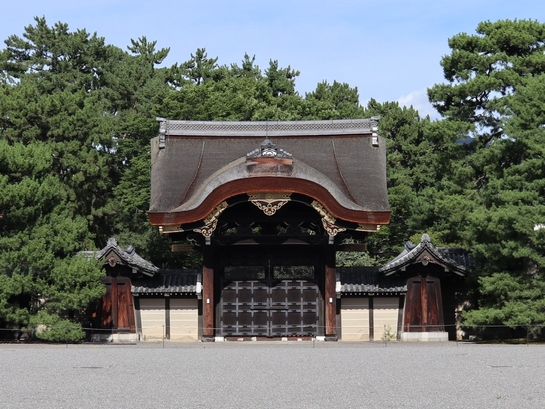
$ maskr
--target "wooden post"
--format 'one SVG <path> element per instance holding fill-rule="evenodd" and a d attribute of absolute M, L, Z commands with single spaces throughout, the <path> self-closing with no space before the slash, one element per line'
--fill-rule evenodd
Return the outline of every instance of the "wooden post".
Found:
<path fill-rule="evenodd" d="M 203 337 L 214 337 L 214 323 L 215 319 L 214 314 L 215 307 L 214 306 L 214 269 L 210 267 L 203 266 L 203 295 L 202 299 L 203 307 Z"/>
<path fill-rule="evenodd" d="M 165 329 L 164 334 L 166 339 L 170 340 L 171 325 L 170 320 L 170 298 L 167 293 L 167 296 L 165 296 Z"/>
<path fill-rule="evenodd" d="M 374 297 L 369 295 L 368 300 L 369 320 L 369 341 L 373 341 L 374 339 Z"/>
<path fill-rule="evenodd" d="M 327 257 L 325 269 L 325 292 L 325 336 L 331 338 L 336 338 L 336 301 L 337 303 L 336 294 L 336 279 L 335 256 L 335 250 L 332 246 L 328 246 L 327 253 Z"/>
<path fill-rule="evenodd" d="M 421 282 L 421 306 L 422 310 L 421 314 L 421 327 L 420 332 L 428 332 L 427 324 L 428 326 L 428 290 L 427 275 L 422 277 Z"/>

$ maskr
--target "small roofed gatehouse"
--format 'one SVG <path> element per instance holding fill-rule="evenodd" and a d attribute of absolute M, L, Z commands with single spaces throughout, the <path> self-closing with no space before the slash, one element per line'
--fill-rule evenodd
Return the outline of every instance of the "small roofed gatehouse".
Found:
<path fill-rule="evenodd" d="M 426 234 L 418 245 L 408 243 L 400 255 L 383 267 L 336 268 L 336 253 L 340 250 L 363 251 L 367 237 L 389 223 L 390 217 L 386 181 L 386 149 L 384 140 L 379 136 L 377 118 L 350 120 L 275 122 L 199 122 L 160 119 L 159 135 L 152 140 L 150 223 L 171 239 L 173 251 L 187 250 L 189 242 L 202 253 L 202 267 L 197 270 L 162 270 L 139 258 L 132 248 L 123 250 L 112 240 L 98 255 L 107 265 L 107 293 L 103 300 L 100 318 L 103 327 L 131 333 L 139 340 L 159 339 L 217 341 L 236 339 L 307 339 L 356 341 L 379 340 L 444 340 L 454 337 L 454 294 L 462 285 L 467 269 L 454 252 L 436 248 Z"/>
<path fill-rule="evenodd" d="M 390 216 L 386 185 L 386 145 L 379 135 L 376 119 L 349 120 L 281 122 L 202 122 L 161 120 L 159 136 L 152 140 L 152 160 L 150 222 L 175 242 L 189 238 L 203 248 L 202 291 L 202 339 L 318 337 L 337 340 L 340 284 L 335 265 L 336 245 L 347 238 L 359 241 L 389 222 Z"/>

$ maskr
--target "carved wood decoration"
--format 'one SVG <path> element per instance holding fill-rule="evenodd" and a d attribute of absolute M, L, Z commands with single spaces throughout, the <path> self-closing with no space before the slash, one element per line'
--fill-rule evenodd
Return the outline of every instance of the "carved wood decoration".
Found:
<path fill-rule="evenodd" d="M 204 221 L 204 226 L 199 228 L 194 229 L 194 232 L 200 233 L 204 236 L 207 242 L 209 242 L 211 237 L 217 226 L 218 219 L 221 214 L 228 206 L 227 202 L 224 201 L 217 206 L 206 218 Z"/>
<path fill-rule="evenodd" d="M 121 261 L 118 256 L 113 253 L 109 255 L 107 259 L 107 262 L 110 267 L 115 267 L 119 262 L 121 265 Z"/>
<path fill-rule="evenodd" d="M 249 195 L 249 201 L 261 210 L 264 214 L 268 216 L 272 216 L 283 206 L 290 201 L 290 194 L 258 194 L 254 195 Z"/>
<path fill-rule="evenodd" d="M 336 220 L 318 201 L 313 201 L 311 204 L 314 209 L 319 213 L 322 219 L 322 223 L 325 230 L 331 238 L 337 235 L 337 234 L 346 230 L 346 228 L 336 225 Z"/>
<path fill-rule="evenodd" d="M 425 251 L 416 258 L 416 262 L 420 262 L 423 266 L 427 266 L 430 263 L 432 263 L 440 265 L 446 270 L 444 271 L 448 271 L 448 268 L 442 263 L 438 262 L 438 259 L 437 261 L 435 256 L 434 258 L 428 251 Z"/>

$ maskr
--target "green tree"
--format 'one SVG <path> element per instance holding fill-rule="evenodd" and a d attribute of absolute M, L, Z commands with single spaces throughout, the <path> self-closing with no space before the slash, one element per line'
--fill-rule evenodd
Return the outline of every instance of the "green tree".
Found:
<path fill-rule="evenodd" d="M 36 324 L 34 317 L 43 313 L 67 330 L 67 339 L 76 340 L 71 326 L 62 324 L 66 319 L 82 322 L 86 306 L 105 291 L 100 281 L 103 273 L 97 264 L 77 257 L 79 250 L 94 248 L 94 238 L 106 236 L 109 224 L 105 210 L 117 175 L 115 156 L 115 116 L 112 92 L 107 92 L 108 77 L 105 73 L 113 68 L 121 56 L 130 57 L 114 47 L 105 45 L 104 40 L 83 30 L 70 31 L 66 24 L 58 23 L 50 27 L 44 18 L 36 18 L 35 25 L 27 26 L 23 37 L 11 36 L 0 54 L 0 70 L 4 80 L 0 85 L 0 207 L 2 215 L 0 222 L 0 299 L 0 319 L 9 325 L 24 326 Z"/>
<path fill-rule="evenodd" d="M 544 298 L 543 285 L 545 267 L 543 249 L 545 245 L 543 232 L 533 229 L 545 219 L 545 162 L 543 153 L 545 148 L 543 128 L 545 61 L 544 55 L 545 25 L 536 21 L 516 20 L 480 23 L 476 35 L 460 34 L 450 40 L 451 54 L 445 57 L 442 63 L 448 83 L 437 85 L 429 90 L 431 101 L 446 118 L 445 123 L 460 121 L 467 124 L 471 131 L 464 143 L 468 153 L 457 164 L 461 177 L 452 178 L 453 186 L 464 195 L 466 211 L 458 230 L 465 247 L 473 252 L 484 275 L 479 281 L 479 298 L 476 304 L 477 310 L 466 315 L 469 323 L 504 323 L 511 326 L 529 324 L 525 316 L 533 322 L 542 322 L 545 317 L 545 308 L 535 300 Z"/>
<path fill-rule="evenodd" d="M 305 99 L 306 105 L 305 104 L 306 111 L 304 116 L 309 119 L 341 119 L 360 118 L 365 115 L 365 110 L 361 105 L 359 101 L 359 94 L 357 88 L 353 88 L 348 84 L 335 81 L 331 84 L 325 81 L 319 83 L 314 91 L 306 95 Z"/>

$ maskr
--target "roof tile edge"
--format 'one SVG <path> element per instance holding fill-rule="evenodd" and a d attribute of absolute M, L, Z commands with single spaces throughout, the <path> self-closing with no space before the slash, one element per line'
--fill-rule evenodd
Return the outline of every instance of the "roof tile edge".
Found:
<path fill-rule="evenodd" d="M 304 136 L 370 134 L 378 132 L 378 116 L 365 119 L 323 120 L 315 121 L 200 121 L 169 120 L 162 118 L 156 118 L 160 123 L 160 134 L 176 136 L 222 136 L 233 137 L 238 136 L 245 137 Z"/>

